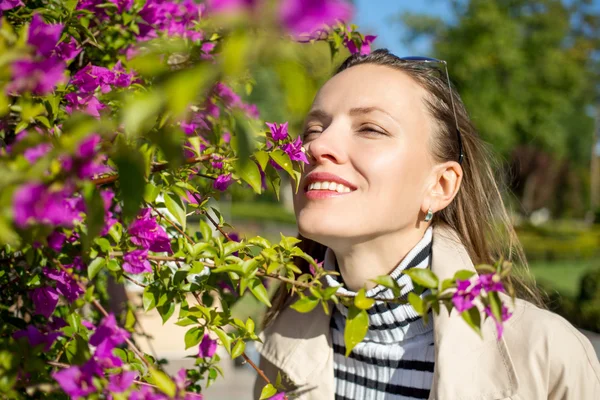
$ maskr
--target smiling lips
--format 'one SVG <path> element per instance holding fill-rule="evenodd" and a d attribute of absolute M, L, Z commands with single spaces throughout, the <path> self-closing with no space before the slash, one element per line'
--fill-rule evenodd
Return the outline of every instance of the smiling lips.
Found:
<path fill-rule="evenodd" d="M 313 172 L 306 177 L 305 181 L 305 194 L 308 199 L 321 199 L 340 196 L 348 194 L 356 190 L 356 186 L 336 175 L 324 172 Z"/>

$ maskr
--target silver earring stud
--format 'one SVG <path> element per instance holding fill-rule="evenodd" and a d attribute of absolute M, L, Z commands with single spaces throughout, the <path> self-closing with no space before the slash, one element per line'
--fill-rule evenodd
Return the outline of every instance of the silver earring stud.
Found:
<path fill-rule="evenodd" d="M 424 221 L 426 222 L 430 222 L 432 220 L 434 212 L 433 214 L 433 211 L 430 209 L 429 209 L 425 217 Z"/>

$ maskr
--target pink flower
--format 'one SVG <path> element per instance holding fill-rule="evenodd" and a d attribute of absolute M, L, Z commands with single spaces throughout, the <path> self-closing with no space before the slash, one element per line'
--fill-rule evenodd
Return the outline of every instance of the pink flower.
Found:
<path fill-rule="evenodd" d="M 92 378 L 93 374 L 84 367 L 72 366 L 68 368 L 60 370 L 52 374 L 53 377 L 61 387 L 63 391 L 73 399 L 85 398 L 96 391 Z"/>
<path fill-rule="evenodd" d="M 122 360 L 113 354 L 113 349 L 126 341 L 130 336 L 127 331 L 117 326 L 116 319 L 112 313 L 105 317 L 95 330 L 94 334 L 90 337 L 89 342 L 92 346 L 97 346 L 94 355 L 98 360 L 102 366 L 106 368 L 119 367 L 122 365 Z"/>
<path fill-rule="evenodd" d="M 297 137 L 295 141 L 286 145 L 282 146 L 282 150 L 287 153 L 292 161 L 300 161 L 306 164 L 310 164 L 305 154 L 302 150 L 302 145 L 301 138 Z"/>
<path fill-rule="evenodd" d="M 477 282 L 475 287 L 480 290 L 484 290 L 488 293 L 493 292 L 504 292 L 505 290 L 503 284 L 499 275 L 492 273 L 488 274 L 484 274 L 480 275 Z"/>
<path fill-rule="evenodd" d="M 353 54 L 359 53 L 362 55 L 368 55 L 371 51 L 370 44 L 375 40 L 377 36 L 371 35 L 365 35 L 359 50 L 354 41 L 348 38 L 344 38 L 344 43 L 352 55 Z"/>
<path fill-rule="evenodd" d="M 269 127 L 272 139 L 275 141 L 280 141 L 286 139 L 288 136 L 288 122 L 282 123 L 284 124 L 271 123 L 267 122 L 266 125 Z"/>
<path fill-rule="evenodd" d="M 45 24 L 42 18 L 39 14 L 34 14 L 31 21 L 28 33 L 28 44 L 36 48 L 36 51 L 41 55 L 45 57 L 49 56 L 55 48 L 57 44 L 64 26 L 61 24 Z"/>
<path fill-rule="evenodd" d="M 58 191 L 50 191 L 44 184 L 28 183 L 20 187 L 15 193 L 13 197 L 13 207 L 15 224 L 23 229 L 30 223 L 37 223 L 48 224 L 54 226 L 59 226 L 72 227 L 75 220 L 80 220 L 79 210 L 73 207 L 72 202 L 68 200 L 69 192 L 65 189 Z"/>
<path fill-rule="evenodd" d="M 23 6 L 24 5 L 21 0 L 4 0 L 0 1 L 0 14 L 1 16 L 1 11 L 6 11 L 19 6 Z"/>
<path fill-rule="evenodd" d="M 223 191 L 224 191 L 233 183 L 231 174 L 223 174 L 218 177 L 213 184 L 213 186 L 216 190 Z"/>
<path fill-rule="evenodd" d="M 69 302 L 73 302 L 85 292 L 72 277 L 63 270 L 56 270 L 46 267 L 43 270 L 44 275 L 49 278 L 56 282 L 56 287 L 58 292 L 66 298 Z"/>
<path fill-rule="evenodd" d="M 18 339 L 22 337 L 27 337 L 30 345 L 34 347 L 40 344 L 44 344 L 44 351 L 48 351 L 53 343 L 63 333 L 59 332 L 55 332 L 45 333 L 40 332 L 38 328 L 32 325 L 28 325 L 26 330 L 16 331 L 13 335 L 14 339 Z"/>
<path fill-rule="evenodd" d="M 67 113 L 71 114 L 74 110 L 80 111 L 100 119 L 100 111 L 106 108 L 106 105 L 100 102 L 97 97 L 93 94 L 85 94 L 69 93 L 64 96 L 68 103 L 65 108 Z"/>
<path fill-rule="evenodd" d="M 17 60 L 11 64 L 11 72 L 12 76 L 11 81 L 6 87 L 7 93 L 21 93 L 29 91 L 36 95 L 44 95 L 52 92 L 56 86 L 65 80 L 64 72 L 66 67 L 63 61 L 55 57 L 50 58 L 37 61 L 26 59 Z"/>
<path fill-rule="evenodd" d="M 280 18 L 283 24 L 292 35 L 298 38 L 306 36 L 311 37 L 320 29 L 325 28 L 334 24 L 339 21 L 347 21 L 351 18 L 353 11 L 351 5 L 342 0 L 282 0 L 279 12 Z"/>
<path fill-rule="evenodd" d="M 281 392 L 273 396 L 266 400 L 284 400 L 285 396 L 285 393 L 283 392 Z"/>
<path fill-rule="evenodd" d="M 150 262 L 147 260 L 148 252 L 146 249 L 139 249 L 126 253 L 123 257 L 124 262 L 123 265 L 123 270 L 129 273 L 136 274 L 147 272 L 152 272 L 152 268 Z"/>
<path fill-rule="evenodd" d="M 141 210 L 141 211 L 136 220 L 131 223 L 128 229 L 128 233 L 131 235 L 130 240 L 135 244 L 151 251 L 160 252 L 172 252 L 168 236 L 165 230 L 156 222 L 155 218 L 151 216 L 149 207 Z"/>
<path fill-rule="evenodd" d="M 66 239 L 66 235 L 61 232 L 57 231 L 54 231 L 47 237 L 48 247 L 57 252 L 60 252 L 64 243 Z"/>
<path fill-rule="evenodd" d="M 38 145 L 27 149 L 26 149 L 23 154 L 25 158 L 28 162 L 32 164 L 40 158 L 48 153 L 52 147 L 50 143 L 42 143 Z"/>
<path fill-rule="evenodd" d="M 131 371 L 124 371 L 119 374 L 112 375 L 109 377 L 109 381 L 108 390 L 114 393 L 121 393 L 126 391 L 131 385 L 137 376 L 137 372 Z"/>
<path fill-rule="evenodd" d="M 198 357 L 203 358 L 211 358 L 215 354 L 217 347 L 217 343 L 214 339 L 213 341 L 208 334 L 205 334 L 199 346 Z"/>
<path fill-rule="evenodd" d="M 72 36 L 68 41 L 64 41 L 58 44 L 55 49 L 55 54 L 58 58 L 67 62 L 72 60 L 81 52 L 81 48 L 77 48 L 78 44 L 76 40 Z"/>
<path fill-rule="evenodd" d="M 489 306 L 485 307 L 484 311 L 488 317 L 492 318 L 495 323 L 497 329 L 498 339 L 499 341 L 502 337 L 503 333 L 503 323 L 507 321 L 512 315 L 506 306 L 502 305 L 501 314 L 501 321 L 498 321 L 495 316 L 492 312 Z"/>
<path fill-rule="evenodd" d="M 52 315 L 57 305 L 59 296 L 56 290 L 51 287 L 47 286 L 33 289 L 30 293 L 34 306 L 36 314 L 40 314 L 48 318 Z"/>
<path fill-rule="evenodd" d="M 468 310 L 474 306 L 473 301 L 479 293 L 478 289 L 473 290 L 469 290 L 471 283 L 469 280 L 457 280 L 457 289 L 452 298 L 453 303 L 458 312 L 462 312 Z"/>

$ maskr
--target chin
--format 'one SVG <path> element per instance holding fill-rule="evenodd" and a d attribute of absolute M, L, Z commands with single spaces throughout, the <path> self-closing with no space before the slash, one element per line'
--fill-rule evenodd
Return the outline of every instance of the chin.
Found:
<path fill-rule="evenodd" d="M 352 237 L 351 233 L 355 231 L 347 222 L 349 222 L 349 218 L 339 218 L 333 215 L 324 216 L 323 213 L 301 213 L 297 217 L 297 224 L 299 233 L 304 237 L 312 240 L 327 246 L 338 239 Z"/>

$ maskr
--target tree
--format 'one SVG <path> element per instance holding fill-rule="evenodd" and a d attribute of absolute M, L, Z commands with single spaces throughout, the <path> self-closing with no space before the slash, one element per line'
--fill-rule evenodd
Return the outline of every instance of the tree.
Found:
<path fill-rule="evenodd" d="M 399 18 L 410 29 L 406 40 L 411 41 L 424 36 L 432 39 L 434 55 L 448 62 L 450 74 L 482 136 L 506 159 L 514 159 L 514 150 L 527 155 L 521 162 L 542 153 L 550 157 L 550 173 L 537 184 L 549 186 L 557 180 L 564 162 L 581 171 L 589 165 L 595 106 L 600 97 L 600 12 L 591 8 L 590 1 L 528 0 L 467 0 L 452 2 L 454 13 L 450 22 L 424 15 L 405 14 Z M 520 177 L 517 166 L 517 177 L 512 186 L 525 204 L 525 212 L 549 204 L 554 195 L 564 191 L 564 186 L 555 188 L 541 203 L 527 200 L 528 188 L 546 166 L 541 163 Z M 580 185 L 579 193 L 585 192 Z"/>

